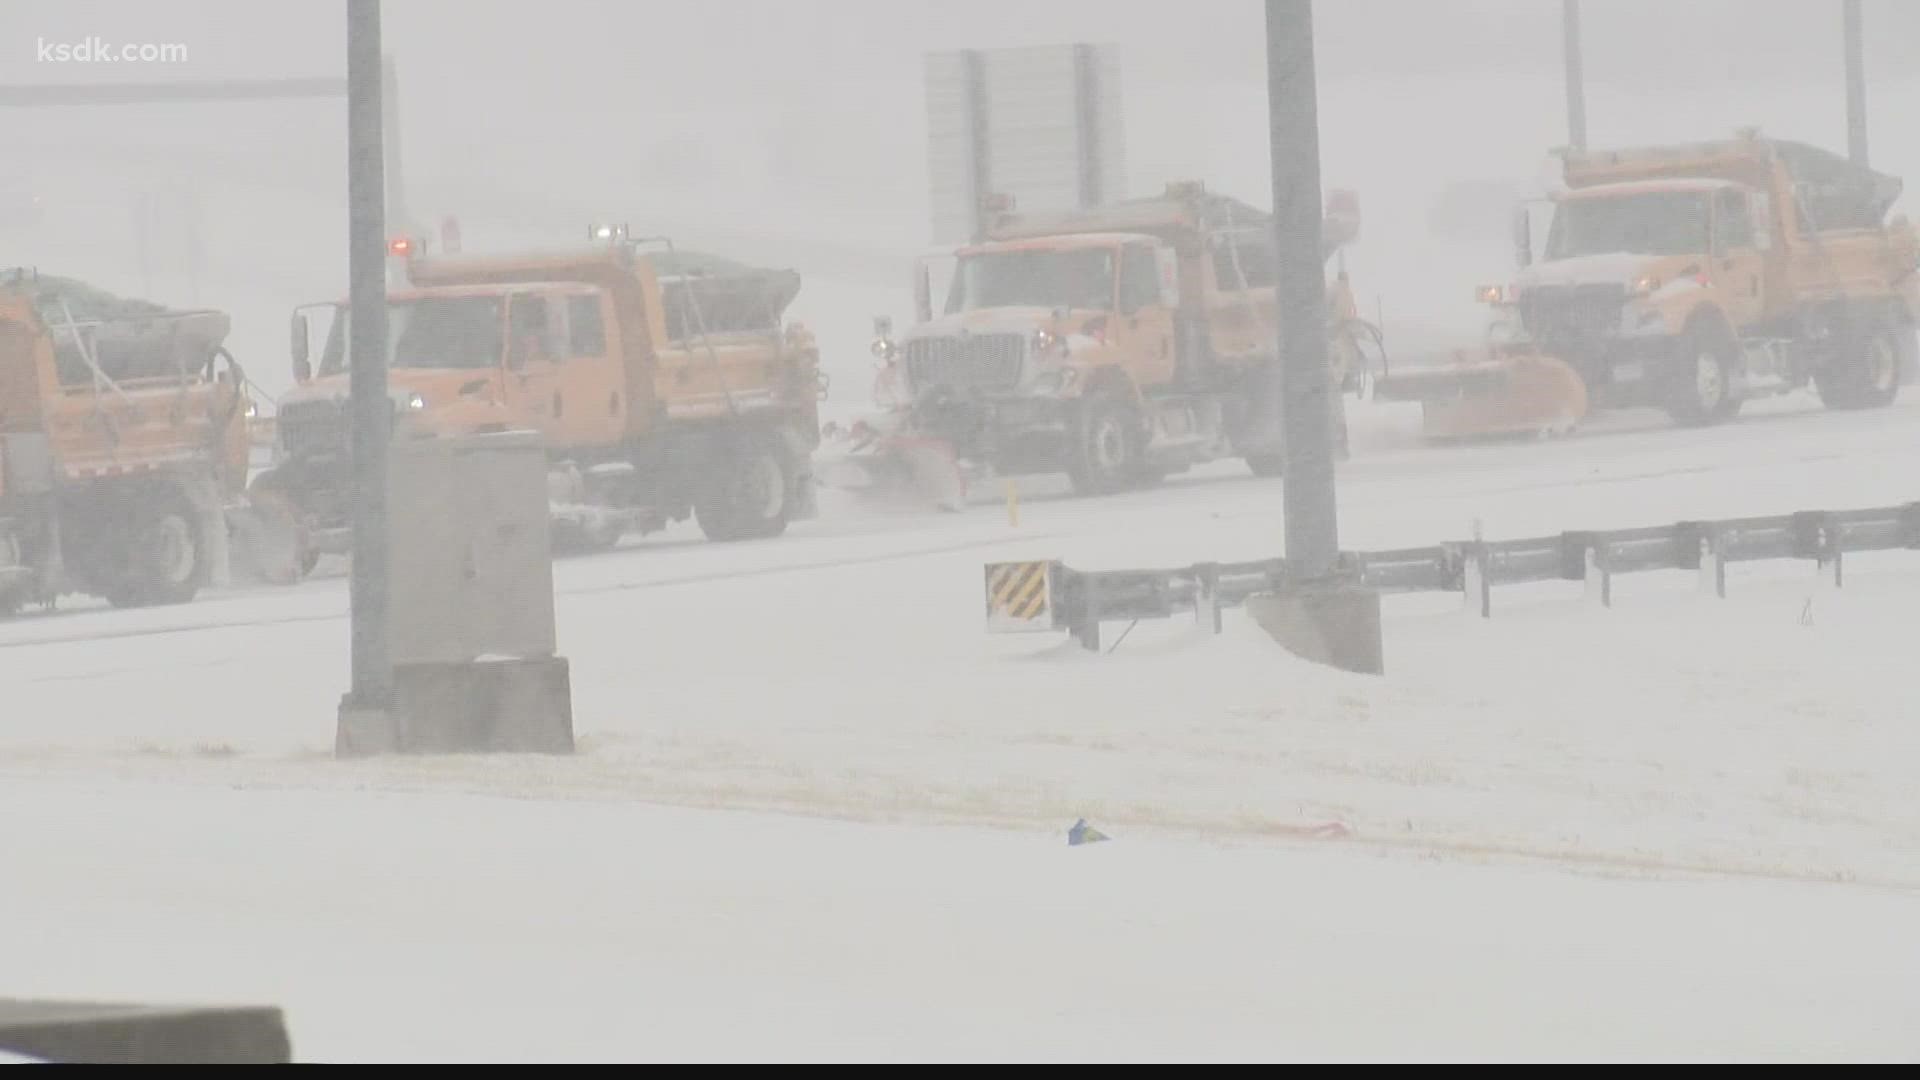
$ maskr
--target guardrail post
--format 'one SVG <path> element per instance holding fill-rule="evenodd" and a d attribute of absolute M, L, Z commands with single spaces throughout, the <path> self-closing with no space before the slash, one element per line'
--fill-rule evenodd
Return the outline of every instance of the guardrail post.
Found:
<path fill-rule="evenodd" d="M 1216 562 L 1195 565 L 1196 585 L 1194 599 L 1195 624 L 1201 629 L 1216 635 L 1222 632 L 1223 627 L 1219 589 L 1219 566 Z"/>
<path fill-rule="evenodd" d="M 1589 604 L 1609 609 L 1611 605 L 1611 572 L 1607 565 L 1604 542 L 1597 540 L 1588 540 L 1583 545 L 1583 577 L 1585 596 Z"/>
<path fill-rule="evenodd" d="M 1097 574 L 1088 574 L 1081 579 L 1078 601 L 1069 630 L 1072 636 L 1084 649 L 1095 652 L 1100 650 L 1099 578 Z"/>
<path fill-rule="evenodd" d="M 1815 559 L 1820 580 L 1828 582 L 1836 589 L 1842 585 L 1842 568 L 1840 531 L 1829 513 L 1821 511 L 1795 513 L 1792 517 L 1796 555 Z"/>
<path fill-rule="evenodd" d="M 1462 576 L 1465 607 L 1469 611 L 1476 611 L 1481 618 L 1491 618 L 1491 585 L 1488 548 L 1484 541 L 1476 540 L 1462 546 Z"/>
<path fill-rule="evenodd" d="M 1565 532 L 1559 538 L 1560 575 L 1566 579 L 1583 581 L 1584 595 L 1590 605 L 1609 608 L 1611 597 L 1611 572 L 1606 553 L 1606 539 L 1602 534 L 1591 532 Z"/>
<path fill-rule="evenodd" d="M 1722 555 L 1725 543 L 1722 530 L 1710 525 L 1701 528 L 1694 538 L 1698 548 L 1698 579 L 1701 592 L 1710 594 L 1719 599 L 1726 599 L 1725 565 Z"/>

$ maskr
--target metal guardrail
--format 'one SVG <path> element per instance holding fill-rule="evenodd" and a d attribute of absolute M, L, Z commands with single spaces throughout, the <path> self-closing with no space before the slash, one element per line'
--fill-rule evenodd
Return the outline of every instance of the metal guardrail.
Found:
<path fill-rule="evenodd" d="M 1845 553 L 1920 548 L 1920 502 L 1875 509 L 1809 512 L 1608 531 L 1579 531 L 1525 540 L 1448 542 L 1430 547 L 1343 554 L 1330 582 L 1297 580 L 1283 558 L 1234 563 L 1204 563 L 1176 569 L 1076 571 L 1055 560 L 988 564 L 985 583 L 988 630 L 994 633 L 1066 631 L 1088 649 L 1099 650 L 1101 623 L 1164 618 L 1190 613 L 1201 626 L 1220 631 L 1220 611 L 1261 593 L 1281 593 L 1321 584 L 1364 587 L 1384 593 L 1459 591 L 1470 609 L 1490 618 L 1494 586 L 1562 580 L 1584 582 L 1589 601 L 1610 607 L 1615 574 L 1684 569 L 1697 573 L 1703 590 L 1725 597 L 1727 564 L 1792 558 L 1811 560 L 1839 586 Z"/>

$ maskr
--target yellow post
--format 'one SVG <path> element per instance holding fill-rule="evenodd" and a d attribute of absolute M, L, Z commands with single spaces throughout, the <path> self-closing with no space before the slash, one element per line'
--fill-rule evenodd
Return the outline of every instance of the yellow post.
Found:
<path fill-rule="evenodd" d="M 1005 480 L 1006 505 L 1008 520 L 1010 527 L 1019 528 L 1019 511 L 1017 487 L 1013 479 L 1009 478 Z"/>

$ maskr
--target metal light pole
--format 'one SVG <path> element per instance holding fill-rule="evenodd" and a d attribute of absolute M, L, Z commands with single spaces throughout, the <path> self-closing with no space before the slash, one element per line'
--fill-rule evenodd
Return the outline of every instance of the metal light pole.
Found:
<path fill-rule="evenodd" d="M 386 251 L 384 209 L 381 19 L 379 0 L 348 0 L 348 156 L 352 469 L 354 478 L 352 503 L 353 529 L 350 588 L 352 631 L 350 708 L 380 712 L 390 707 L 393 686 L 389 642 L 389 554 L 387 508 L 387 478 L 392 414 L 387 385 Z"/>
<path fill-rule="evenodd" d="M 1285 553 L 1290 566 L 1305 578 L 1323 578 L 1333 570 L 1338 552 L 1328 356 L 1325 271 L 1311 0 L 1266 0 L 1273 211 L 1276 254 L 1282 432 L 1284 463 Z"/>
<path fill-rule="evenodd" d="M 1848 145 L 1849 158 L 1856 166 L 1868 166 L 1868 148 L 1866 116 L 1861 0 L 1843 0 L 1844 43 Z"/>
<path fill-rule="evenodd" d="M 1580 23 L 1579 0 L 1563 0 L 1563 48 L 1569 144 L 1576 150 L 1585 150 L 1587 145 L 1587 133 Z"/>

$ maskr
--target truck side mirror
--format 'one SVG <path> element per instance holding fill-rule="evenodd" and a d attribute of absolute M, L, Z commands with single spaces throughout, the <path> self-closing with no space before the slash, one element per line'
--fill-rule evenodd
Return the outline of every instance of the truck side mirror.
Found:
<path fill-rule="evenodd" d="M 931 287 L 929 266 L 924 260 L 916 263 L 914 277 L 914 298 L 916 323 L 925 323 L 931 320 Z"/>
<path fill-rule="evenodd" d="M 1772 225 L 1770 203 L 1765 193 L 1756 193 L 1748 203 L 1752 219 L 1753 239 L 1755 248 L 1760 251 L 1768 251 L 1771 247 Z"/>
<path fill-rule="evenodd" d="M 308 323 L 305 315 L 297 313 L 291 319 L 291 338 L 290 343 L 293 371 L 296 382 L 303 384 L 311 379 L 311 367 L 309 353 Z"/>
<path fill-rule="evenodd" d="M 1516 263 L 1519 267 L 1528 267 L 1532 261 L 1531 215 L 1528 208 L 1524 203 L 1517 207 L 1513 222 L 1513 240 Z"/>
<path fill-rule="evenodd" d="M 1156 256 L 1160 290 L 1160 303 L 1170 310 L 1178 310 L 1180 302 L 1178 260 L 1178 254 L 1170 248 L 1162 247 L 1156 249 Z"/>

